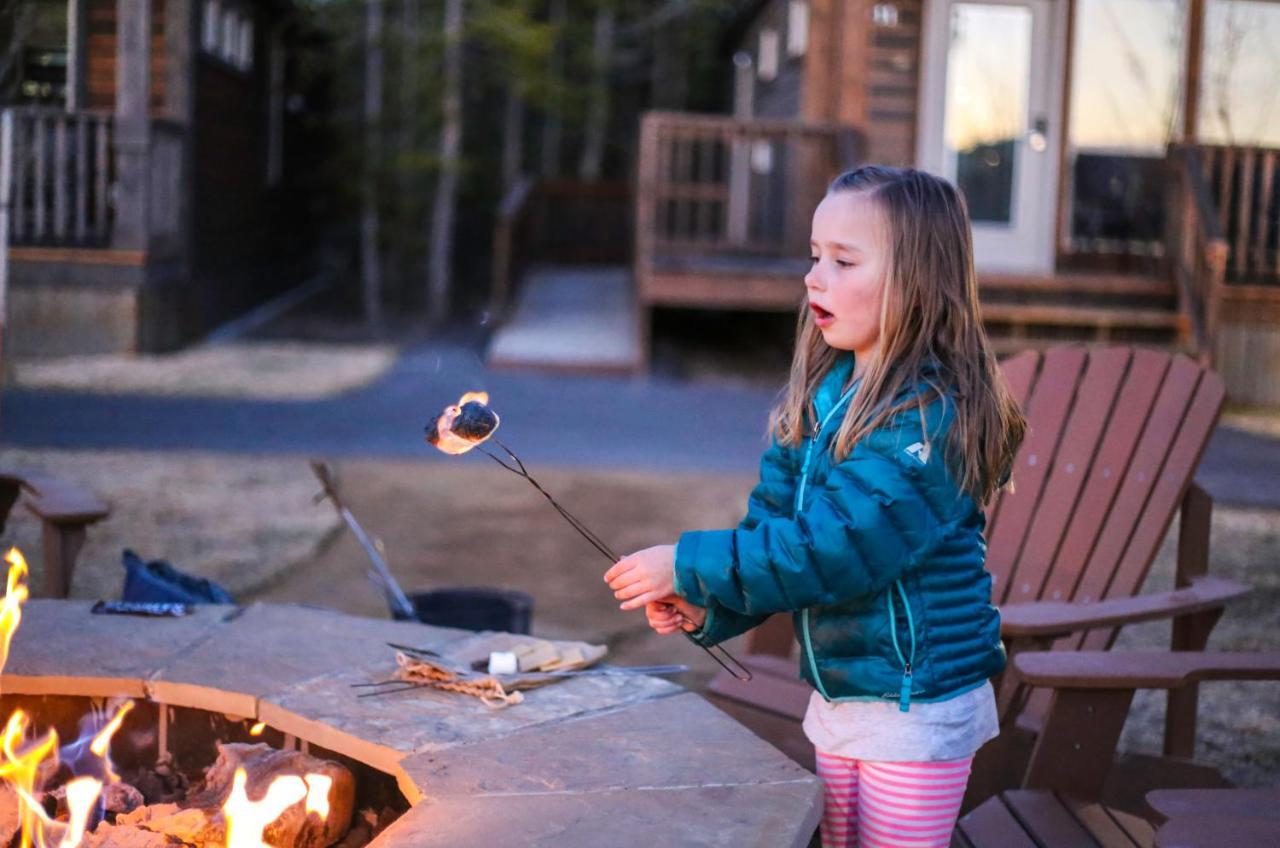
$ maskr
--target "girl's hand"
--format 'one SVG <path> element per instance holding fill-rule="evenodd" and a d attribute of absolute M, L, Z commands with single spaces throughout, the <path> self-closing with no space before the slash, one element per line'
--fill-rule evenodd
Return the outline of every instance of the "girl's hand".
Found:
<path fill-rule="evenodd" d="M 662 601 L 649 603 L 644 607 L 649 625 L 660 635 L 669 635 L 681 630 L 692 632 L 702 627 L 706 618 L 706 610 L 692 604 L 676 595 L 672 595 Z"/>
<path fill-rule="evenodd" d="M 663 600 L 674 594 L 674 545 L 661 545 L 642 550 L 623 558 L 606 572 L 604 578 L 618 599 L 624 601 L 620 609 L 627 610 L 638 609 L 649 603 Z"/>

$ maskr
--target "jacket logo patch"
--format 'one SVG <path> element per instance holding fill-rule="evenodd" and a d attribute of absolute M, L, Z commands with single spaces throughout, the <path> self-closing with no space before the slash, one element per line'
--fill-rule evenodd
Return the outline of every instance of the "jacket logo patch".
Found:
<path fill-rule="evenodd" d="M 908 455 L 917 460 L 923 465 L 927 464 L 931 451 L 931 445 L 921 442 L 917 442 L 905 448 L 904 452 Z"/>

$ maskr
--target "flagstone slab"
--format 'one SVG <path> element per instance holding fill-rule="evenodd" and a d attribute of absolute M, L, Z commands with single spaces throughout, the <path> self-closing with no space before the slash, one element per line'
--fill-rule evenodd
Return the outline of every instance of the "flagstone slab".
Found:
<path fill-rule="evenodd" d="M 190 615 L 175 618 L 91 614 L 92 602 L 43 599 L 31 599 L 22 606 L 22 620 L 14 636 L 0 684 L 0 691 L 17 694 L 59 694 L 98 697 L 122 696 L 141 697 L 145 694 L 144 681 L 186 650 L 218 630 L 238 609 L 230 606 L 203 606 L 194 608 Z"/>
<path fill-rule="evenodd" d="M 526 848 L 649 848 L 656 846 L 698 846 L 702 848 L 801 848 L 808 845 L 821 816 L 822 792 L 816 776 L 790 783 L 619 791 L 429 798 L 415 806 L 370 844 L 370 848 L 424 848 L 493 845 L 508 845 Z"/>
<path fill-rule="evenodd" d="M 436 750 L 508 736 L 516 731 L 683 691 L 674 684 L 653 677 L 614 675 L 582 676 L 524 692 L 522 704 L 494 710 L 472 696 L 424 688 L 373 697 L 357 697 L 368 690 L 352 686 L 389 677 L 392 666 L 367 673 L 349 669 L 308 681 L 282 694 L 264 697 L 259 704 L 259 718 L 276 728 L 347 755 L 365 758 L 376 753 L 378 767 L 395 774 L 400 760 L 411 753 Z"/>
<path fill-rule="evenodd" d="M 147 680 L 148 692 L 153 699 L 173 705 L 215 710 L 257 719 L 259 698 L 282 693 L 310 679 L 341 669 L 384 669 L 389 677 L 392 667 L 387 664 L 394 653 L 387 642 L 434 649 L 472 635 L 468 632 L 416 623 L 364 618 L 318 608 L 297 605 L 253 604 L 214 635 L 175 657 Z"/>
<path fill-rule="evenodd" d="M 821 814 L 821 789 L 818 780 L 699 697 L 663 679 L 637 675 L 581 675 L 525 692 L 523 703 L 495 711 L 469 695 L 424 689 L 361 698 L 371 689 L 352 685 L 388 680 L 396 668 L 389 641 L 447 652 L 477 637 L 464 631 L 351 617 L 336 612 L 295 606 L 201 607 L 177 619 L 92 615 L 86 602 L 33 600 L 25 606 L 1 685 L 7 694 L 125 696 L 262 720 L 280 732 L 360 761 L 395 776 L 412 808 L 370 846 L 387 848 L 498 844 L 541 846 L 760 845 L 806 845 Z"/>
<path fill-rule="evenodd" d="M 494 740 L 410 755 L 399 766 L 421 794 L 436 799 L 448 797 L 698 786 L 710 781 L 719 785 L 787 782 L 813 776 L 695 693 L 687 693 L 650 700 L 564 722 L 540 725 Z"/>

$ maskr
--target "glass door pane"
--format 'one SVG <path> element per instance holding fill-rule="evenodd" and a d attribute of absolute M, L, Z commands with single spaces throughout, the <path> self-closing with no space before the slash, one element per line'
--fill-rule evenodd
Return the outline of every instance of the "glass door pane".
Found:
<path fill-rule="evenodd" d="M 974 223 L 1012 225 L 1016 212 L 1014 203 L 1020 142 L 1027 131 L 1028 98 L 1033 17 L 1030 9 L 1024 6 L 974 3 L 954 3 L 951 8 L 944 105 L 944 143 L 948 174 L 965 194 Z"/>
<path fill-rule="evenodd" d="M 1181 120 L 1181 81 L 1186 23 L 1184 0 L 1076 0 L 1068 143 L 1070 192 L 1069 245 L 1081 261 L 1096 262 L 1105 267 L 1140 267 L 1160 254 L 1164 224 L 1164 159 L 1168 143 L 1177 139 Z"/>
<path fill-rule="evenodd" d="M 1280 24 L 1280 3 L 1245 0 L 1209 0 L 1206 7 L 1205 34 L 1198 125 L 1200 142 L 1280 148 Z"/>

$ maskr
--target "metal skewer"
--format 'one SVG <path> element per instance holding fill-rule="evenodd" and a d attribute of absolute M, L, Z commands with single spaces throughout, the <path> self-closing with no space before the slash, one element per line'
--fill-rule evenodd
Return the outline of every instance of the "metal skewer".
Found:
<path fill-rule="evenodd" d="M 324 489 L 317 497 L 317 501 L 327 499 L 331 501 L 339 515 L 354 535 L 370 559 L 374 569 L 369 575 L 370 579 L 383 593 L 389 606 L 405 618 L 415 619 L 416 615 L 411 603 L 395 579 L 385 561 L 377 544 L 365 531 L 341 499 L 332 470 L 328 464 L 319 460 L 311 460 L 311 467 Z"/>
<path fill-rule="evenodd" d="M 514 466 L 488 450 L 481 444 L 477 444 L 476 448 L 506 470 L 527 480 L 577 532 L 585 539 L 612 565 L 621 559 L 592 531 L 560 504 L 534 479 L 518 456 L 508 447 L 494 436 L 490 435 L 488 439 L 499 446 L 515 464 Z M 747 682 L 753 678 L 753 673 L 722 646 L 718 645 L 712 648 L 699 644 L 701 648 L 727 672 L 737 680 Z"/>

